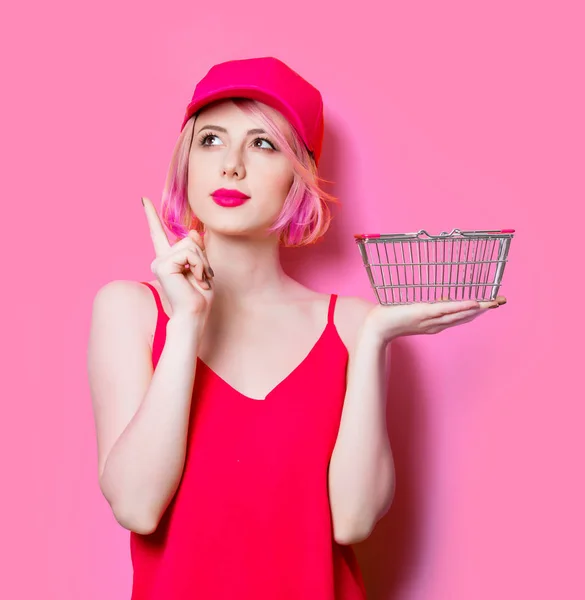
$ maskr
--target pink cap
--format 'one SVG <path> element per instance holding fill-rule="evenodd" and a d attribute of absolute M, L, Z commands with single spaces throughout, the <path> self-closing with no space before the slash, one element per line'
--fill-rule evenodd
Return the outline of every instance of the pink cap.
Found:
<path fill-rule="evenodd" d="M 234 97 L 242 97 L 260 101 L 279 111 L 297 131 L 318 164 L 322 149 L 324 125 L 322 96 L 318 90 L 280 60 L 272 57 L 264 57 L 229 61 L 218 64 L 212 67 L 204 78 L 197 84 L 191 101 L 186 110 L 181 130 L 191 116 L 205 105 L 216 100 Z"/>

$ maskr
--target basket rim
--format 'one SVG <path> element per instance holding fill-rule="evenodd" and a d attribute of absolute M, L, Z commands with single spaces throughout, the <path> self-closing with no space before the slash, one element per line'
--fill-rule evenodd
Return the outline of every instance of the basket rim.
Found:
<path fill-rule="evenodd" d="M 381 241 L 405 239 L 428 239 L 432 240 L 445 239 L 457 236 L 464 238 L 499 238 L 510 239 L 514 237 L 515 229 L 483 230 L 466 230 L 454 229 L 449 232 L 442 232 L 438 235 L 433 235 L 422 229 L 417 232 L 403 233 L 366 233 L 354 234 L 354 237 L 357 242 L 364 241 Z"/>

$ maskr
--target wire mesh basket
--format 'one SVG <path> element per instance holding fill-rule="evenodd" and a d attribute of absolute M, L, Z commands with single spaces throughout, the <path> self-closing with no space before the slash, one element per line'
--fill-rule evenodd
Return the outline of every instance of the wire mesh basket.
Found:
<path fill-rule="evenodd" d="M 455 229 L 432 236 L 424 230 L 413 233 L 391 234 L 360 234 L 355 236 L 370 282 L 380 304 L 410 304 L 416 302 L 430 302 L 464 300 L 490 301 L 496 299 L 501 285 L 510 245 L 514 233 L 514 229 L 464 231 Z"/>

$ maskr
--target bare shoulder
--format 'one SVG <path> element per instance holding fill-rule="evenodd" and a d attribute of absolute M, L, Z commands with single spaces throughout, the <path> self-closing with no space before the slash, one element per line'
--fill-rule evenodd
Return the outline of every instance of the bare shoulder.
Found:
<path fill-rule="evenodd" d="M 97 291 L 94 297 L 94 306 L 108 309 L 121 310 L 131 308 L 135 310 L 140 307 L 146 305 L 145 299 L 148 297 L 147 294 L 152 294 L 144 285 L 137 281 L 127 280 L 112 280 L 102 285 Z"/>
<path fill-rule="evenodd" d="M 97 291 L 93 300 L 92 320 L 109 324 L 118 323 L 141 330 L 147 337 L 152 328 L 152 324 L 156 322 L 157 308 L 150 290 L 140 282 L 131 280 L 112 280 L 102 285 Z"/>
<path fill-rule="evenodd" d="M 339 296 L 336 306 L 334 321 L 340 337 L 350 352 L 354 348 L 358 333 L 368 314 L 375 305 L 375 303 L 356 296 Z"/>

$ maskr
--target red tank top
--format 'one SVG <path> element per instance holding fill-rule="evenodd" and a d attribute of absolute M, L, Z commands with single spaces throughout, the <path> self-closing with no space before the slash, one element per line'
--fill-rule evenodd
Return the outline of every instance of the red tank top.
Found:
<path fill-rule="evenodd" d="M 334 324 L 333 316 L 337 295 L 331 295 L 328 321 L 320 337 L 303 361 L 262 400 L 254 400 L 238 392 L 198 358 L 190 415 L 186 457 L 180 485 L 154 533 L 142 535 L 131 532 L 131 554 L 133 569 L 132 600 L 363 600 L 366 596 L 361 573 L 352 547 L 337 544 L 333 538 L 328 491 L 328 466 L 338 432 L 346 386 L 347 351 Z M 158 310 L 152 357 L 155 369 L 163 348 L 168 315 L 164 312 L 158 291 L 147 282 L 142 282 L 152 290 Z"/>

